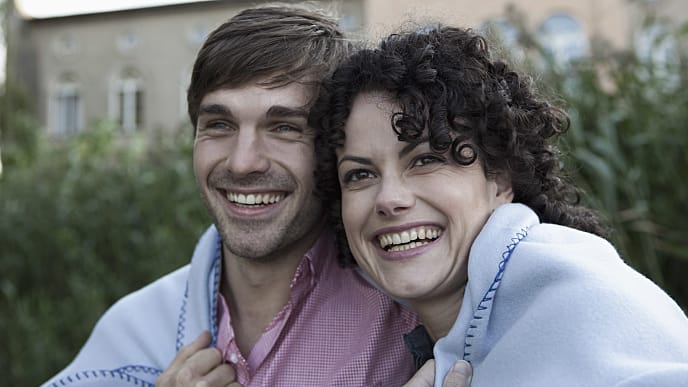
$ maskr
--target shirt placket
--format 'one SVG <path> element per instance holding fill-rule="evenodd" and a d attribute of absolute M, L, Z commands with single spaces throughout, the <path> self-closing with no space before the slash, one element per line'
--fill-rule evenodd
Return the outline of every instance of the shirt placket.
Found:
<path fill-rule="evenodd" d="M 242 385 L 248 385 L 250 378 L 250 370 L 247 362 L 241 353 L 234 337 L 232 336 L 222 352 L 222 356 L 225 362 L 231 363 L 235 370 L 237 377 L 237 381 Z"/>

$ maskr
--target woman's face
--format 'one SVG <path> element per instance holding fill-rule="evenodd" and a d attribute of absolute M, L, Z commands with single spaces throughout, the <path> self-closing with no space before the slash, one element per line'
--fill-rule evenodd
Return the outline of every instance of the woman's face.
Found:
<path fill-rule="evenodd" d="M 427 141 L 415 147 L 399 140 L 390 125 L 392 114 L 400 109 L 385 93 L 370 92 L 358 95 L 353 104 L 351 113 L 345 127 L 346 139 L 343 147 L 337 151 L 339 180 L 342 188 L 342 217 L 351 250 L 358 263 L 381 287 L 394 296 L 410 301 L 428 301 L 460 291 L 467 279 L 467 257 L 471 244 L 494 209 L 512 199 L 511 186 L 502 186 L 492 179 L 487 179 L 478 160 L 469 166 L 460 166 L 447 155 L 439 155 L 432 152 Z"/>

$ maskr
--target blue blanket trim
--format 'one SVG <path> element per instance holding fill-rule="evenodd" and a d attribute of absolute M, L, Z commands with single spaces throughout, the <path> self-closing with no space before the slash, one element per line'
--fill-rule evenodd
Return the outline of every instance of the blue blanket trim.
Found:
<path fill-rule="evenodd" d="M 212 346 L 216 346 L 218 332 L 217 309 L 219 293 L 221 271 L 222 253 L 222 239 L 218 237 L 216 255 L 211 270 L 213 277 L 212 297 L 210 299 L 212 303 L 210 306 L 210 331 L 212 339 Z"/>
<path fill-rule="evenodd" d="M 147 366 L 137 365 L 127 365 L 114 370 L 112 371 L 125 373 L 134 376 L 137 374 L 150 375 L 157 377 L 163 373 L 163 370 L 156 368 Z"/>
<path fill-rule="evenodd" d="M 185 331 L 186 317 L 186 310 L 188 299 L 189 285 L 187 280 L 181 306 L 178 320 L 176 342 L 176 351 L 179 351 L 183 345 L 183 340 L 185 336 L 184 331 Z"/>
<path fill-rule="evenodd" d="M 68 375 L 53 382 L 50 386 L 53 387 L 67 386 L 73 384 L 78 384 L 81 382 L 90 382 L 112 380 L 124 382 L 130 385 L 146 387 L 154 386 L 154 384 L 136 376 L 130 375 L 131 372 L 138 373 L 148 374 L 157 378 L 163 371 L 156 368 L 137 365 L 129 365 L 112 370 L 91 370 L 81 371 L 71 375 Z"/>
<path fill-rule="evenodd" d="M 210 313 L 210 331 L 212 338 L 212 345 L 215 345 L 217 338 L 217 304 L 221 271 L 222 245 L 221 238 L 218 237 L 218 239 L 215 257 L 211 267 L 211 274 L 213 278 L 212 290 L 213 294 L 210 299 L 211 305 L 209 305 Z M 178 319 L 176 343 L 176 351 L 179 351 L 184 345 L 183 339 L 185 338 L 186 318 L 189 290 L 189 284 L 187 280 Z"/>
<path fill-rule="evenodd" d="M 501 262 L 499 262 L 497 272 L 492 283 L 475 310 L 473 317 L 466 332 L 463 360 L 471 362 L 471 352 L 470 348 L 474 345 L 470 343 L 475 336 L 472 332 L 476 330 L 480 324 L 486 323 L 487 319 L 480 321 L 489 316 L 489 310 L 492 305 L 492 301 L 502 279 L 508 262 L 513 252 L 519 243 L 527 236 L 528 228 L 522 228 L 511 240 L 510 244 L 506 246 L 506 250 L 502 254 Z"/>

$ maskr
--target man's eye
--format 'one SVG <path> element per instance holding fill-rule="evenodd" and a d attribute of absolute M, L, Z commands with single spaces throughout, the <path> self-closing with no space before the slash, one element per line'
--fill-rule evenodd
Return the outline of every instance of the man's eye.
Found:
<path fill-rule="evenodd" d="M 426 154 L 418 157 L 414 160 L 413 165 L 415 167 L 419 166 L 423 166 L 435 163 L 440 163 L 444 162 L 444 159 L 436 155 L 432 154 Z"/>
<path fill-rule="evenodd" d="M 225 121 L 219 120 L 212 120 L 214 121 L 210 121 L 205 124 L 205 128 L 210 129 L 227 129 L 231 126 Z"/>
<path fill-rule="evenodd" d="M 273 131 L 278 133 L 282 133 L 295 132 L 300 133 L 304 131 L 299 127 L 293 125 L 281 124 L 274 127 Z"/>

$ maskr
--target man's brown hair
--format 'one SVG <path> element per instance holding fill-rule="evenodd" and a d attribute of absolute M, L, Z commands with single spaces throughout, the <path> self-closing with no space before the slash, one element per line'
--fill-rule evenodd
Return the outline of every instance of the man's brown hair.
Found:
<path fill-rule="evenodd" d="M 243 10 L 213 31 L 200 49 L 193 68 L 190 85 L 187 92 L 188 112 L 192 125 L 196 126 L 200 102 L 205 95 L 220 88 L 242 86 L 249 82 L 258 81 L 267 87 L 284 85 L 295 81 L 311 83 L 316 86 L 333 71 L 337 64 L 347 55 L 350 45 L 345 39 L 336 21 L 321 11 L 301 6 L 274 5 Z M 318 90 L 315 86 L 313 98 L 316 97 Z"/>

